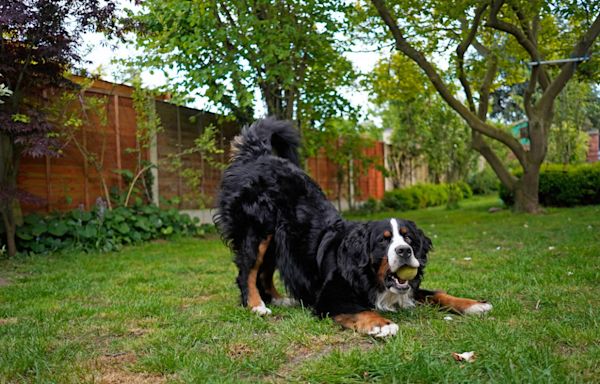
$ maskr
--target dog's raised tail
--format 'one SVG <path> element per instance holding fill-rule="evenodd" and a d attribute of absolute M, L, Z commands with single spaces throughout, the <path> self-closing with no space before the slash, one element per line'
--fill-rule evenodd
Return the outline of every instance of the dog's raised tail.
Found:
<path fill-rule="evenodd" d="M 259 119 L 251 125 L 243 128 L 241 134 L 235 137 L 231 144 L 232 154 L 232 160 L 251 160 L 263 155 L 272 154 L 286 159 L 299 166 L 298 147 L 300 143 L 300 134 L 291 121 L 283 120 L 279 120 L 272 118 Z"/>

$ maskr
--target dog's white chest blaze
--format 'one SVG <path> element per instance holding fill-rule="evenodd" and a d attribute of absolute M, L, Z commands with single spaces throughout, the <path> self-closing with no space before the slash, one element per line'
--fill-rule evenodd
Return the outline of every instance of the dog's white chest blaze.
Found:
<path fill-rule="evenodd" d="M 375 305 L 378 310 L 387 311 L 396 311 L 397 308 L 411 308 L 415 307 L 415 303 L 412 295 L 412 291 L 409 287 L 409 289 L 406 293 L 400 294 L 395 293 L 388 290 L 378 293 L 376 300 Z"/>

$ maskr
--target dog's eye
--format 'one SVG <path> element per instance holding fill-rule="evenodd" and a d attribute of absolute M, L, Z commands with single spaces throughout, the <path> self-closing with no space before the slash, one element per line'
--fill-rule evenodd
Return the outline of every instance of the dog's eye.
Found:
<path fill-rule="evenodd" d="M 388 240 L 392 238 L 392 235 L 390 231 L 384 231 L 383 236 L 384 239 Z"/>
<path fill-rule="evenodd" d="M 412 243 L 412 239 L 410 237 L 406 236 L 405 238 L 405 242 L 408 244 L 411 244 Z"/>

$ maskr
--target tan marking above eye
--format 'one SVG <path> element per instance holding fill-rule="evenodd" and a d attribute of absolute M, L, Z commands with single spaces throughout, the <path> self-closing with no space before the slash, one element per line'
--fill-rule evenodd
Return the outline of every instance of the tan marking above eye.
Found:
<path fill-rule="evenodd" d="M 383 234 L 384 238 L 388 239 L 392 237 L 392 236 L 391 232 L 386 230 Z"/>
<path fill-rule="evenodd" d="M 404 235 L 405 234 L 409 231 L 408 230 L 406 227 L 401 227 L 399 231 L 400 231 L 400 233 Z"/>

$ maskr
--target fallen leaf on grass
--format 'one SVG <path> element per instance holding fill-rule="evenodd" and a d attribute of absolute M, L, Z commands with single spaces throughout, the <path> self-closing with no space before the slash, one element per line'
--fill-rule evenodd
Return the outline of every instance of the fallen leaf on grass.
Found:
<path fill-rule="evenodd" d="M 455 360 L 459 362 L 462 361 L 470 362 L 471 363 L 475 361 L 476 357 L 474 351 L 469 351 L 471 352 L 466 352 L 460 353 L 452 352 L 452 356 Z"/>

